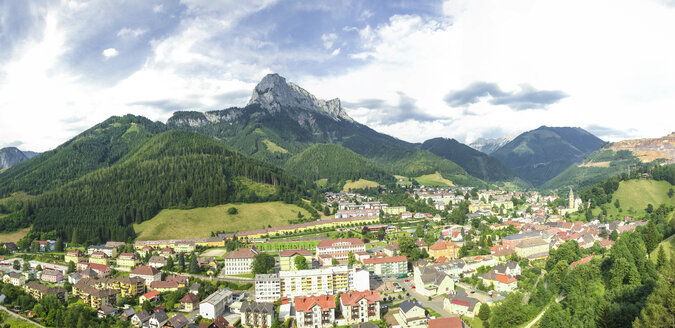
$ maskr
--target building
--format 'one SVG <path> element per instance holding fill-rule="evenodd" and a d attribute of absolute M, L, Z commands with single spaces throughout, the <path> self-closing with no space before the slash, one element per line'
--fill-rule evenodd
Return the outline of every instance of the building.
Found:
<path fill-rule="evenodd" d="M 277 274 L 256 274 L 255 277 L 255 298 L 256 302 L 274 302 L 278 300 L 281 296 L 280 279 Z"/>
<path fill-rule="evenodd" d="M 98 251 L 97 252 L 93 252 L 89 257 L 89 263 L 99 264 L 104 265 L 109 265 L 109 257 L 106 253 Z"/>
<path fill-rule="evenodd" d="M 105 278 L 99 280 L 88 278 L 81 279 L 81 280 L 73 286 L 72 291 L 73 296 L 80 298 L 84 303 L 90 306 L 94 309 L 98 309 L 105 304 L 112 305 L 116 304 L 119 293 L 117 290 L 111 288 L 111 280 Z"/>
<path fill-rule="evenodd" d="M 446 317 L 444 318 L 440 318 L 432 319 L 428 320 L 428 328 L 463 328 L 467 327 L 459 317 Z"/>
<path fill-rule="evenodd" d="M 402 302 L 399 306 L 399 310 L 398 317 L 396 315 L 395 317 L 400 325 L 405 328 L 420 328 L 427 327 L 427 318 L 425 314 L 425 308 L 421 305 L 415 301 L 409 299 Z"/>
<path fill-rule="evenodd" d="M 278 273 L 280 280 L 280 296 L 285 296 L 290 298 L 313 295 L 325 295 L 323 294 L 333 295 L 342 292 L 346 292 L 357 289 L 357 284 L 361 286 L 359 279 L 369 279 L 367 271 L 365 271 L 365 275 L 357 275 L 355 269 L 347 266 L 338 266 L 318 269 L 295 271 L 281 271 Z"/>
<path fill-rule="evenodd" d="M 4 275 L 3 280 L 4 283 L 9 283 L 15 286 L 22 286 L 25 284 L 26 278 L 22 273 L 16 272 L 9 272 Z"/>
<path fill-rule="evenodd" d="M 169 323 L 170 327 L 177 328 L 183 328 L 188 326 L 189 322 L 187 318 L 184 315 L 180 314 L 175 314 L 170 320 L 169 318 Z"/>
<path fill-rule="evenodd" d="M 322 240 L 316 247 L 316 257 L 330 257 L 339 260 L 347 260 L 349 252 L 356 253 L 366 251 L 366 246 L 359 238 L 350 238 L 348 239 L 336 239 Z"/>
<path fill-rule="evenodd" d="M 178 282 L 174 281 L 154 281 L 150 283 L 149 288 L 151 290 L 156 290 L 160 292 L 160 293 L 165 292 L 170 292 L 179 290 L 179 286 Z"/>
<path fill-rule="evenodd" d="M 250 273 L 253 260 L 253 258 L 261 252 L 254 246 L 249 247 L 251 248 L 243 248 L 235 251 L 230 252 L 225 255 L 225 265 L 224 269 L 226 275 L 234 275 L 241 274 Z"/>
<path fill-rule="evenodd" d="M 195 310 L 199 307 L 200 300 L 198 296 L 192 293 L 187 293 L 184 297 L 180 299 L 181 308 L 182 310 L 187 312 L 191 312 Z"/>
<path fill-rule="evenodd" d="M 135 267 L 137 265 L 138 261 L 138 260 L 133 253 L 122 253 L 118 256 L 117 261 L 117 266 L 130 269 Z"/>
<path fill-rule="evenodd" d="M 312 269 L 312 253 L 310 250 L 300 249 L 293 249 L 289 250 L 282 250 L 279 255 L 280 257 L 280 271 L 293 271 L 298 270 L 295 264 L 295 258 L 299 256 L 303 256 L 308 264 L 308 268 Z"/>
<path fill-rule="evenodd" d="M 200 315 L 204 318 L 209 319 L 213 319 L 219 316 L 225 312 L 226 306 L 232 302 L 233 295 L 231 290 L 226 288 L 227 289 L 221 289 L 215 292 L 209 296 L 200 303 L 199 308 Z"/>
<path fill-rule="evenodd" d="M 521 268 L 518 263 L 513 261 L 508 262 L 497 265 L 494 269 L 497 273 L 503 274 L 507 275 L 518 276 L 521 274 Z"/>
<path fill-rule="evenodd" d="M 377 276 L 395 276 L 408 273 L 407 258 L 404 256 L 395 256 L 391 257 L 368 259 L 364 259 L 363 262 L 364 266 L 372 273 Z"/>
<path fill-rule="evenodd" d="M 27 293 L 37 300 L 39 300 L 43 297 L 47 295 L 55 295 L 58 299 L 63 300 L 65 299 L 66 290 L 61 287 L 49 287 L 45 285 L 39 283 L 35 281 L 29 281 L 24 287 Z"/>
<path fill-rule="evenodd" d="M 145 291 L 145 279 L 138 277 L 133 277 L 119 276 L 114 278 L 113 283 L 113 288 L 120 292 L 120 296 L 124 298 L 131 297 L 135 297 L 144 293 Z"/>
<path fill-rule="evenodd" d="M 142 265 L 137 267 L 130 272 L 129 277 L 133 278 L 134 277 L 139 277 L 144 279 L 146 286 L 149 286 L 152 282 L 157 281 L 161 281 L 161 272 L 154 267 Z"/>
<path fill-rule="evenodd" d="M 104 304 L 106 305 L 103 305 L 98 309 L 97 314 L 98 318 L 104 318 L 116 316 L 118 314 L 118 310 L 113 306 L 109 304 Z"/>
<path fill-rule="evenodd" d="M 381 296 L 377 290 L 371 290 L 360 292 L 356 291 L 340 294 L 340 302 L 341 312 L 347 324 L 353 324 L 366 322 L 380 319 L 380 306 Z"/>
<path fill-rule="evenodd" d="M 531 260 L 542 259 L 548 257 L 549 253 L 549 243 L 545 242 L 541 237 L 537 237 L 519 242 L 515 247 L 516 254 L 520 257 L 527 258 Z"/>
<path fill-rule="evenodd" d="M 398 215 L 406 211 L 406 207 L 404 206 L 390 206 L 392 207 L 388 207 L 382 208 L 382 211 L 387 215 Z"/>
<path fill-rule="evenodd" d="M 429 255 L 434 258 L 437 259 L 443 256 L 448 259 L 458 259 L 459 251 L 461 247 L 454 243 L 450 241 L 438 241 L 429 247 Z"/>
<path fill-rule="evenodd" d="M 332 327 L 335 320 L 335 298 L 331 295 L 322 295 L 320 296 L 314 296 L 298 297 L 294 299 L 294 303 L 296 312 L 296 320 L 298 328 L 313 328 Z"/>
<path fill-rule="evenodd" d="M 108 258 L 112 258 L 116 257 L 117 253 L 117 251 L 115 247 L 108 246 L 104 245 L 97 245 L 95 246 L 89 246 L 87 250 L 87 255 L 91 255 L 96 252 L 101 252 L 105 253 L 108 257 Z"/>
<path fill-rule="evenodd" d="M 426 297 L 450 293 L 454 290 L 454 281 L 450 275 L 445 272 L 440 270 L 435 266 L 416 266 L 413 271 L 413 280 L 416 287 L 414 291 Z"/>
<path fill-rule="evenodd" d="M 271 327 L 272 323 L 274 319 L 275 311 L 275 307 L 273 303 L 269 303 L 243 302 L 240 311 L 241 320 L 241 324 L 245 327 Z"/>
<path fill-rule="evenodd" d="M 542 238 L 539 232 L 529 232 L 531 233 L 526 233 L 510 235 L 503 238 L 502 238 L 501 242 L 503 246 L 508 247 L 514 247 L 520 243 L 526 240 L 538 238 Z"/>
<path fill-rule="evenodd" d="M 517 287 L 517 280 L 514 276 L 496 273 L 495 271 L 491 271 L 485 274 L 479 275 L 479 278 L 483 280 L 483 284 L 487 286 L 494 284 L 494 290 L 500 292 L 509 292 L 515 290 Z"/>
<path fill-rule="evenodd" d="M 110 268 L 106 265 L 84 262 L 79 262 L 77 265 L 77 270 L 82 272 L 80 273 L 84 275 L 85 271 L 92 271 L 99 277 L 105 277 L 110 276 L 111 272 Z"/>
<path fill-rule="evenodd" d="M 167 322 L 169 318 L 167 314 L 164 310 L 159 310 L 152 314 L 151 315 L 148 321 L 148 327 L 151 328 L 162 328 Z"/>
<path fill-rule="evenodd" d="M 63 274 L 60 270 L 55 270 L 47 269 L 42 271 L 40 278 L 42 281 L 55 283 L 59 282 L 63 280 Z"/>
<path fill-rule="evenodd" d="M 147 311 L 144 310 L 142 311 L 134 314 L 130 319 L 132 326 L 137 327 L 144 327 L 148 326 L 149 318 L 150 320 L 150 315 Z"/>
<path fill-rule="evenodd" d="M 148 262 L 149 267 L 150 266 L 158 269 L 163 267 L 167 265 L 167 259 L 164 257 L 154 255 L 156 256 L 151 256 L 151 257 Z"/>
<path fill-rule="evenodd" d="M 458 289 L 454 295 L 450 295 L 445 298 L 443 302 L 443 307 L 445 311 L 463 316 L 471 317 L 472 318 L 478 316 L 479 309 L 482 303 L 478 299 L 468 296 L 466 292 L 462 289 Z"/>
<path fill-rule="evenodd" d="M 139 304 L 141 304 L 141 305 L 146 302 L 155 302 L 159 300 L 160 298 L 160 292 L 156 290 L 155 290 L 147 292 L 139 297 Z"/>
<path fill-rule="evenodd" d="M 65 253 L 64 258 L 64 262 L 67 263 L 72 262 L 76 264 L 77 263 L 81 261 L 83 261 L 83 253 L 79 250 L 69 250 Z"/>
<path fill-rule="evenodd" d="M 168 275 L 170 276 L 166 276 L 165 280 L 168 281 L 174 281 L 178 283 L 178 288 L 183 288 L 189 285 L 189 276 L 185 275 Z"/>

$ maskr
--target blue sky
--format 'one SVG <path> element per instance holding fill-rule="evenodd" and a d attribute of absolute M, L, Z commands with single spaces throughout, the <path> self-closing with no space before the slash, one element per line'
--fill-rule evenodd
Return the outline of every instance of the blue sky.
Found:
<path fill-rule="evenodd" d="M 521 0 L 431 1 L 219 1 L 197 0 L 155 1 L 0 1 L 0 145 L 40 151 L 51 149 L 89 127 L 113 115 L 133 113 L 164 121 L 176 110 L 209 110 L 245 105 L 255 85 L 265 74 L 276 72 L 322 98 L 340 97 L 350 116 L 382 132 L 413 142 L 441 136 L 468 142 L 479 137 L 498 137 L 515 134 L 544 125 L 585 127 L 606 140 L 663 136 L 673 129 L 669 121 L 650 119 L 668 112 L 675 104 L 675 70 L 671 30 L 675 30 L 675 8 L 671 1 L 568 1 L 563 3 Z"/>

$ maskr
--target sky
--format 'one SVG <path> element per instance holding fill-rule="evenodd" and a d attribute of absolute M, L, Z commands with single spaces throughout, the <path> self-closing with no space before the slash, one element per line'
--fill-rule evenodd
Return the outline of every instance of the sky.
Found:
<path fill-rule="evenodd" d="M 542 126 L 581 126 L 606 141 L 667 135 L 675 130 L 675 0 L 550 1 L 518 0 L 379 1 L 185 0 L 163 1 L 26 1 L 0 0 L 0 147 L 15 146 L 24 150 L 47 151 L 111 116 L 132 113 L 165 122 L 175 110 L 207 111 L 246 105 L 257 82 L 268 73 L 278 73 L 322 99 L 340 98 L 350 117 L 375 129 L 413 143 L 436 137 L 446 137 L 469 143 L 480 137 L 492 138 L 514 135 Z"/>

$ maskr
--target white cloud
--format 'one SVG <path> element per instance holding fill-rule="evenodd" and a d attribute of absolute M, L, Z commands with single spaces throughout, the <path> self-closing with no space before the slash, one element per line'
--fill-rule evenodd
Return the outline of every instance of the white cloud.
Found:
<path fill-rule="evenodd" d="M 336 49 L 332 51 L 331 56 L 337 56 L 339 53 L 340 55 L 341 49 L 342 48 L 336 48 Z"/>
<path fill-rule="evenodd" d="M 102 55 L 107 58 L 109 58 L 117 56 L 120 53 L 114 48 L 108 48 L 102 51 Z"/>
<path fill-rule="evenodd" d="M 322 34 L 321 37 L 323 44 L 326 49 L 330 49 L 332 48 L 334 43 L 337 39 L 338 38 L 337 34 L 333 33 L 330 33 L 326 34 Z"/>
<path fill-rule="evenodd" d="M 164 8 L 162 4 L 158 4 L 158 5 L 153 6 L 153 12 L 155 13 L 159 13 L 163 12 Z"/>
<path fill-rule="evenodd" d="M 146 29 L 138 28 L 134 29 L 128 28 L 123 28 L 118 31 L 117 36 L 122 38 L 129 37 L 137 38 L 142 35 L 148 32 L 147 31 Z"/>

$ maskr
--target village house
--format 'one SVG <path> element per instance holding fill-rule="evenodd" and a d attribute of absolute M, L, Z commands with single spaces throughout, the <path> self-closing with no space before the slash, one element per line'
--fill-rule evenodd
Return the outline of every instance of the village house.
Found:
<path fill-rule="evenodd" d="M 519 276 L 521 273 L 521 269 L 520 265 L 516 262 L 512 261 L 508 261 L 508 262 L 497 265 L 494 269 L 497 273 L 502 274 L 515 276 Z"/>
<path fill-rule="evenodd" d="M 160 293 L 165 292 L 170 292 L 177 291 L 179 288 L 178 282 L 174 281 L 154 281 L 150 283 L 149 288 L 151 290 L 156 290 L 160 292 Z"/>
<path fill-rule="evenodd" d="M 471 317 L 472 318 L 477 316 L 481 303 L 477 298 L 470 297 L 463 289 L 457 289 L 455 293 L 446 297 L 443 302 L 443 307 L 445 311 L 463 316 Z"/>
<path fill-rule="evenodd" d="M 454 281 L 451 276 L 433 266 L 416 266 L 413 271 L 413 280 L 416 287 L 415 291 L 423 296 L 432 297 L 437 295 L 449 293 L 454 290 Z"/>
<path fill-rule="evenodd" d="M 347 324 L 352 324 L 366 322 L 380 319 L 380 306 L 381 296 L 377 290 L 362 291 L 364 292 L 354 291 L 340 295 L 340 302 L 341 312 Z"/>
<path fill-rule="evenodd" d="M 261 252 L 254 246 L 248 248 L 244 248 L 234 251 L 225 254 L 225 263 L 224 270 L 226 275 L 233 275 L 251 273 L 251 268 L 254 256 Z"/>
<path fill-rule="evenodd" d="M 135 253 L 122 253 L 118 256 L 117 261 L 117 266 L 120 267 L 127 269 L 131 269 L 135 267 L 137 265 L 138 261 L 138 260 L 134 254 Z"/>
<path fill-rule="evenodd" d="M 334 295 L 323 295 L 319 296 L 295 297 L 294 302 L 296 313 L 296 321 L 299 328 L 315 328 L 332 327 L 335 320 L 335 309 L 336 305 Z"/>
<path fill-rule="evenodd" d="M 545 242 L 540 236 L 536 238 L 528 239 L 518 243 L 515 247 L 516 254 L 520 257 L 527 258 L 531 260 L 542 259 L 548 257 L 549 253 L 549 243 Z"/>
<path fill-rule="evenodd" d="M 402 302 L 399 306 L 399 311 L 395 317 L 398 322 L 402 327 L 407 328 L 427 328 L 427 318 L 425 314 L 426 311 L 424 307 L 415 301 L 409 299 Z"/>
<path fill-rule="evenodd" d="M 148 322 L 150 318 L 150 314 L 147 311 L 143 310 L 143 311 L 136 313 L 132 316 L 130 320 L 131 324 L 135 327 L 143 327 L 148 326 Z"/>
<path fill-rule="evenodd" d="M 395 276 L 403 274 L 407 274 L 408 270 L 407 263 L 407 258 L 404 256 L 393 256 L 395 257 L 390 257 L 367 259 L 363 260 L 363 264 L 369 271 L 375 275 L 380 276 Z"/>
<path fill-rule="evenodd" d="M 42 271 L 40 278 L 42 281 L 55 283 L 60 282 L 63 280 L 63 274 L 60 270 L 55 270 L 47 269 Z"/>
<path fill-rule="evenodd" d="M 153 313 L 148 320 L 148 327 L 151 328 L 161 328 L 166 326 L 164 325 L 168 322 L 169 318 L 167 314 L 164 310 L 160 310 Z"/>
<path fill-rule="evenodd" d="M 178 284 L 178 288 L 183 288 L 189 285 L 189 276 L 185 275 L 168 275 L 170 276 L 166 276 L 165 281 L 174 281 Z"/>
<path fill-rule="evenodd" d="M 85 279 L 81 279 L 78 283 L 74 285 L 72 290 L 73 296 L 78 297 L 86 304 L 90 306 L 94 309 L 98 309 L 105 304 L 109 304 L 111 305 L 116 304 L 119 293 L 117 290 L 110 288 L 111 282 L 108 278 L 98 280 L 87 278 Z"/>
<path fill-rule="evenodd" d="M 133 277 L 119 276 L 114 278 L 113 283 L 113 288 L 119 291 L 123 298 L 131 297 L 135 297 L 145 292 L 145 279 L 138 277 Z"/>
<path fill-rule="evenodd" d="M 226 306 L 232 302 L 233 294 L 230 289 L 225 288 L 217 291 L 210 295 L 200 303 L 199 310 L 199 314 L 204 318 L 209 319 L 213 319 L 218 316 L 219 316 L 225 312 Z"/>
<path fill-rule="evenodd" d="M 515 290 L 517 287 L 517 280 L 514 276 L 510 275 L 496 273 L 495 271 L 491 271 L 485 274 L 479 275 L 479 278 L 483 280 L 483 284 L 487 286 L 494 284 L 494 290 L 500 292 L 509 292 Z"/>
<path fill-rule="evenodd" d="M 24 289 L 25 289 L 27 293 L 37 300 L 39 300 L 43 297 L 49 295 L 55 295 L 58 299 L 65 300 L 66 291 L 63 287 L 49 287 L 45 285 L 39 283 L 35 281 L 31 281 L 24 285 Z"/>
<path fill-rule="evenodd" d="M 89 263 L 99 264 L 104 265 L 109 265 L 109 256 L 103 252 L 97 251 L 98 252 L 93 252 L 89 257 Z"/>
<path fill-rule="evenodd" d="M 139 297 L 139 304 L 143 304 L 145 302 L 155 302 L 159 300 L 160 296 L 160 292 L 156 290 L 155 290 L 147 292 Z"/>
<path fill-rule="evenodd" d="M 3 280 L 4 283 L 9 283 L 15 286 L 22 286 L 25 284 L 26 278 L 22 273 L 16 272 L 9 272 L 4 275 Z"/>
<path fill-rule="evenodd" d="M 357 238 L 349 238 L 347 239 L 336 239 L 322 240 L 316 247 L 316 253 L 317 257 L 322 256 L 333 258 L 340 260 L 347 260 L 349 252 L 356 253 L 366 251 L 365 243 Z"/>
<path fill-rule="evenodd" d="M 83 253 L 79 250 L 69 250 L 65 253 L 64 258 L 64 262 L 67 263 L 72 262 L 76 264 L 77 263 L 83 261 Z"/>
<path fill-rule="evenodd" d="M 98 318 L 103 318 L 112 317 L 117 315 L 119 311 L 113 306 L 109 304 L 104 304 L 98 309 L 97 314 Z"/>
<path fill-rule="evenodd" d="M 437 318 L 428 320 L 428 328 L 463 328 L 467 327 L 462 320 L 458 317 L 446 317 L 442 318 Z"/>
<path fill-rule="evenodd" d="M 165 257 L 159 256 L 153 256 L 149 259 L 148 264 L 150 266 L 158 269 L 163 267 L 167 265 L 167 260 Z"/>
<path fill-rule="evenodd" d="M 102 252 L 108 256 L 108 258 L 112 258 L 116 257 L 117 253 L 116 247 L 112 247 L 104 245 L 92 245 L 87 248 L 87 254 L 91 256 L 93 253 L 98 252 Z"/>
<path fill-rule="evenodd" d="M 187 292 L 184 297 L 180 299 L 181 309 L 182 310 L 186 312 L 191 312 L 197 309 L 198 309 L 200 300 L 198 296 L 192 293 Z"/>
<path fill-rule="evenodd" d="M 243 302 L 240 310 L 241 324 L 245 327 L 271 327 L 273 321 L 275 316 L 275 308 L 274 304 L 270 303 Z"/>
<path fill-rule="evenodd" d="M 429 255 L 434 258 L 439 258 L 443 256 L 449 259 L 454 259 L 458 258 L 459 251 L 461 247 L 454 243 L 450 241 L 438 241 L 429 247 Z"/>
<path fill-rule="evenodd" d="M 146 286 L 149 286 L 152 282 L 157 281 L 161 281 L 161 272 L 155 268 L 150 266 L 141 265 L 137 267 L 130 272 L 129 277 L 133 278 L 134 277 L 139 277 L 144 279 Z"/>

